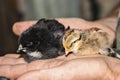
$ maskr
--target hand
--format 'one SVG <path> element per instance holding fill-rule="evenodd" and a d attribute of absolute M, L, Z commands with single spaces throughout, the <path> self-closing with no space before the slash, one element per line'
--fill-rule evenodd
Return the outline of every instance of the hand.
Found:
<path fill-rule="evenodd" d="M 25 63 L 23 59 L 17 59 L 18 55 L 7 55 L 3 57 L 0 58 L 0 65 L 1 63 L 0 70 L 0 74 L 1 76 L 5 76 L 11 78 L 11 79 L 18 78 L 18 80 L 94 80 L 92 79 L 97 80 L 97 79 L 104 80 L 111 80 L 116 79 L 114 80 L 119 80 L 120 76 L 120 72 L 119 70 L 120 64 L 120 60 L 113 58 L 105 56 L 100 55 L 86 56 L 75 56 L 71 54 L 72 55 L 68 55 L 70 56 L 66 58 L 63 56 L 59 57 L 59 58 L 47 60 L 42 60 L 34 61 L 30 63 L 29 64 Z"/>
<path fill-rule="evenodd" d="M 0 58 L 0 65 L 1 63 L 0 70 L 0 76 L 5 76 L 12 79 L 13 78 L 18 78 L 18 80 L 78 80 L 76 79 L 81 80 L 79 79 L 87 80 L 87 79 L 91 80 L 95 79 L 106 80 L 115 79 L 113 78 L 119 79 L 120 75 L 119 66 L 120 68 L 120 61 L 117 59 L 101 55 L 83 56 L 76 56 L 72 55 L 72 54 L 67 57 L 63 56 L 54 59 L 44 60 L 40 60 L 34 61 L 28 64 L 22 58 L 18 58 L 19 55 L 15 55 L 11 54 L 12 55 L 7 55 Z M 84 29 L 94 27 L 100 28 L 104 30 L 110 34 L 112 39 L 114 40 L 114 31 L 104 25 L 102 25 L 100 21 L 94 22 L 89 22 L 81 19 L 73 18 L 69 18 L 67 19 L 57 19 L 59 22 L 65 25 L 65 27 L 70 26 L 73 28 L 82 29 Z M 24 30 L 28 28 L 28 26 L 32 25 L 36 22 L 35 21 L 31 21 L 29 22 L 20 22 L 15 24 L 13 28 L 13 31 L 18 35 L 20 35 Z"/>

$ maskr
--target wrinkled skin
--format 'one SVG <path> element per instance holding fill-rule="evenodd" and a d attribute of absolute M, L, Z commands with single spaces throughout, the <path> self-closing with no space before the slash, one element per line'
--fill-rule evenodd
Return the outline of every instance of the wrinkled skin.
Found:
<path fill-rule="evenodd" d="M 30 63 L 29 64 L 25 62 L 22 58 L 17 58 L 20 56 L 16 54 L 7 54 L 7 55 L 0 57 L 0 76 L 4 76 L 12 79 L 16 78 L 19 80 L 119 80 L 120 78 L 120 69 L 119 71 L 120 64 L 120 60 L 110 57 L 102 55 L 80 56 L 76 56 L 72 55 L 72 54 L 67 57 L 63 56 L 57 58 L 45 60 L 37 60 Z M 114 37 L 115 24 L 117 20 L 115 17 L 111 17 L 111 18 L 104 19 L 94 22 L 89 22 L 82 19 L 74 18 L 65 18 L 67 19 L 62 18 L 56 19 L 65 26 L 67 27 L 68 25 L 72 27 L 73 28 L 80 29 L 84 29 L 88 28 L 95 27 L 105 30 L 110 36 L 111 34 L 111 37 L 114 41 L 115 35 Z M 29 21 L 25 22 L 18 22 L 14 24 L 13 29 L 14 33 L 18 35 L 19 35 L 31 25 L 35 23 L 37 21 Z M 110 24 L 106 24 L 110 22 L 111 22 Z M 109 25 L 109 27 L 108 27 L 105 25 Z"/>

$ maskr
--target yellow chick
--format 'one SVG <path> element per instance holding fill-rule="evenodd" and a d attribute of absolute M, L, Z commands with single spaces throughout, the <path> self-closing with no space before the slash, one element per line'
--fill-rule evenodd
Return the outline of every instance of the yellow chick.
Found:
<path fill-rule="evenodd" d="M 63 42 L 62 42 L 65 49 L 65 52 L 66 56 L 70 53 L 72 53 L 76 55 L 88 55 L 95 54 L 99 54 L 99 50 L 102 49 L 111 47 L 112 43 L 112 39 L 110 37 L 107 33 L 100 29 L 94 28 L 90 28 L 92 29 L 84 29 L 86 30 L 79 29 L 81 30 L 75 29 L 69 29 L 66 31 L 64 36 L 63 37 Z"/>

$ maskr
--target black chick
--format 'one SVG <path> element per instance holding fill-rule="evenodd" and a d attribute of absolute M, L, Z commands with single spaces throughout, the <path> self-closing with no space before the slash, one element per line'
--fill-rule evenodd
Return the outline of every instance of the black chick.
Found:
<path fill-rule="evenodd" d="M 64 34 L 65 30 L 65 27 L 57 21 L 55 20 L 44 19 L 40 19 L 37 23 L 26 30 L 20 35 L 19 40 L 19 44 L 20 44 L 18 49 L 17 51 L 18 53 L 22 53 L 21 57 L 22 56 L 27 62 L 30 62 L 34 60 L 43 59 L 48 59 L 57 57 L 64 54 L 64 48 L 62 44 L 62 38 Z"/>

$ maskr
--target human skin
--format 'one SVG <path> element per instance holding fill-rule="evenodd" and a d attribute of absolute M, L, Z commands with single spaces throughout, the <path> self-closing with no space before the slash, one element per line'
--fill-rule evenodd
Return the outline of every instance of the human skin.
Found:
<path fill-rule="evenodd" d="M 64 55 L 57 58 L 45 60 L 37 60 L 30 63 L 26 63 L 23 59 L 24 58 L 17 58 L 20 56 L 16 54 L 10 54 L 0 57 L 0 76 L 4 76 L 12 79 L 17 78 L 19 79 L 17 80 L 89 80 L 98 80 L 96 79 L 103 80 L 118 80 L 120 77 L 120 73 L 119 69 L 120 65 L 120 60 L 110 57 L 102 55 L 81 56 L 75 56 L 72 54 L 67 57 L 64 56 Z M 115 26 L 113 27 L 110 26 L 115 24 L 117 22 L 117 18 L 115 17 L 111 17 L 110 19 L 106 18 L 106 21 L 104 18 L 103 22 L 99 20 L 100 21 L 93 22 L 89 22 L 82 19 L 76 18 L 60 18 L 55 20 L 57 20 L 61 23 L 65 25 L 66 28 L 68 25 L 72 27 L 70 28 L 84 29 L 94 27 L 100 28 L 104 30 L 110 34 L 112 39 L 114 40 L 114 34 Z M 13 31 L 18 35 L 19 35 L 31 25 L 32 25 L 37 21 L 28 21 L 26 22 L 17 22 L 13 27 Z M 109 27 L 107 27 L 105 26 L 110 24 L 104 24 L 107 22 L 112 22 Z M 111 21 L 110 20 L 111 18 Z"/>
<path fill-rule="evenodd" d="M 19 80 L 119 80 L 120 78 L 120 69 L 119 71 L 120 65 L 120 60 L 110 57 L 102 55 L 98 55 L 80 56 L 76 56 L 72 54 L 66 57 L 64 55 L 57 58 L 44 60 L 37 60 L 30 63 L 26 63 L 23 58 L 19 58 L 19 55 L 17 54 L 7 54 L 7 55 L 0 57 L 0 76 L 9 77 L 7 78 L 13 79 L 17 78 Z M 108 33 L 111 37 L 114 42 L 115 35 L 114 31 L 115 31 L 117 21 L 117 17 L 113 16 L 111 16 L 94 22 L 88 21 L 78 18 L 58 18 L 56 19 L 66 27 L 69 26 L 72 28 L 81 29 L 86 29 L 95 27 L 98 28 L 102 29 Z M 25 21 L 23 22 L 18 22 L 14 24 L 13 28 L 13 32 L 17 35 L 19 36 L 22 32 L 32 25 L 36 23 L 36 21 Z"/>

